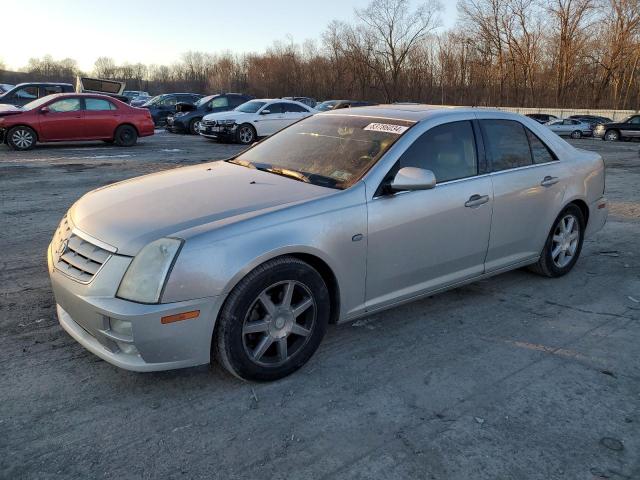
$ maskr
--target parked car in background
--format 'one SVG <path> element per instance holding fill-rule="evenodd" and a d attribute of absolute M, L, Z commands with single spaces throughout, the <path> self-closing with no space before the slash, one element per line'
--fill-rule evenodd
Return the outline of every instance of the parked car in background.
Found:
<path fill-rule="evenodd" d="M 13 88 L 14 88 L 15 85 L 9 84 L 0 84 L 0 94 L 7 92 Z"/>
<path fill-rule="evenodd" d="M 190 108 L 185 108 L 167 117 L 166 129 L 174 133 L 183 133 L 198 134 L 202 118 L 209 113 L 217 113 L 232 110 L 237 107 L 250 100 L 252 97 L 247 95 L 235 93 L 226 93 L 207 96 L 200 99 Z"/>
<path fill-rule="evenodd" d="M 35 100 L 54 94 L 70 92 L 74 92 L 74 88 L 72 84 L 64 83 L 36 82 L 22 83 L 17 85 L 0 96 L 0 104 L 5 104 L 17 106 L 22 106 Z"/>
<path fill-rule="evenodd" d="M 123 95 L 127 97 L 131 100 L 138 99 L 136 98 L 143 97 L 150 98 L 148 92 L 142 91 L 124 90 L 122 94 Z"/>
<path fill-rule="evenodd" d="M 362 101 L 350 100 L 329 100 L 317 104 L 314 108 L 320 112 L 347 108 L 367 106 L 371 106 L 375 105 L 374 103 Z"/>
<path fill-rule="evenodd" d="M 569 136 L 574 139 L 583 137 L 584 136 L 592 136 L 593 132 L 589 123 L 588 123 L 573 119 L 560 119 L 546 123 L 545 126 L 555 133 L 560 136 Z"/>
<path fill-rule="evenodd" d="M 130 103 L 131 106 L 141 107 L 142 106 L 146 103 L 150 101 L 154 97 L 147 95 L 141 95 L 131 100 Z"/>
<path fill-rule="evenodd" d="M 247 145 L 255 142 L 258 138 L 269 136 L 299 120 L 314 114 L 315 110 L 308 106 L 299 102 L 280 99 L 257 99 L 245 103 L 231 111 L 206 115 L 201 122 L 199 133 L 204 137 L 217 140 L 233 141 Z"/>
<path fill-rule="evenodd" d="M 530 114 L 526 114 L 527 117 L 531 118 L 539 123 L 544 124 L 558 119 L 559 118 L 554 115 L 541 113 L 534 113 Z"/>
<path fill-rule="evenodd" d="M 316 107 L 315 106 L 318 102 L 314 99 L 310 97 L 282 97 L 283 99 L 296 101 L 304 104 L 312 108 Z"/>
<path fill-rule="evenodd" d="M 607 117 L 591 115 L 572 115 L 567 118 L 576 120 L 590 124 L 592 130 L 594 130 L 599 124 L 603 124 L 612 122 L 612 119 Z"/>
<path fill-rule="evenodd" d="M 607 218 L 604 162 L 599 154 L 574 148 L 538 123 L 520 115 L 474 108 L 435 108 L 395 105 L 317 114 L 303 120 L 230 159 L 169 170 L 93 190 L 77 201 L 63 218 L 48 248 L 48 266 L 59 323 L 73 338 L 98 357 L 121 368 L 139 371 L 165 370 L 216 362 L 238 377 L 255 381 L 277 380 L 306 364 L 320 345 L 330 322 L 345 322 L 526 265 L 545 277 L 560 277 L 570 272 L 578 260 L 584 240 L 602 228 Z"/>
<path fill-rule="evenodd" d="M 594 131 L 594 136 L 610 141 L 625 140 L 636 138 L 640 138 L 640 115 L 633 115 L 628 117 L 620 122 L 610 122 L 598 125 Z"/>
<path fill-rule="evenodd" d="M 74 94 L 56 94 L 38 99 L 22 107 L 0 106 L 0 143 L 6 143 L 12 148 L 18 150 L 27 150 L 33 148 L 37 142 L 49 142 L 99 140 L 123 146 L 133 146 L 139 137 L 153 135 L 154 127 L 150 113 L 146 110 L 135 108 L 109 96 L 94 94 Z"/>
<path fill-rule="evenodd" d="M 166 120 L 168 116 L 174 114 L 176 110 L 176 104 L 181 103 L 194 104 L 203 97 L 203 95 L 188 93 L 169 93 L 154 97 L 142 105 L 142 108 L 146 108 L 150 111 L 155 124 L 158 126 L 162 126 L 166 124 Z"/>

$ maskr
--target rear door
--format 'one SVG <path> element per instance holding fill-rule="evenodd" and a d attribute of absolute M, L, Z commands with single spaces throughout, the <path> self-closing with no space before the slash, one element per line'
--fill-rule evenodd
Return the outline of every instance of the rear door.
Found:
<path fill-rule="evenodd" d="M 487 272 L 498 270 L 537 258 L 540 254 L 549 231 L 561 205 L 569 175 L 568 171 L 541 139 L 521 123 L 515 120 L 493 119 L 481 119 L 480 124 L 490 169 L 494 195 L 490 242 L 485 265 Z"/>
<path fill-rule="evenodd" d="M 80 97 L 70 97 L 54 101 L 46 105 L 48 112 L 39 114 L 39 140 L 46 141 L 80 140 L 85 138 L 84 117 L 84 113 L 82 109 L 82 103 Z"/>
<path fill-rule="evenodd" d="M 303 106 L 291 103 L 285 103 L 285 112 L 286 126 L 287 126 L 301 119 L 311 115 L 311 113 L 306 109 Z"/>
<path fill-rule="evenodd" d="M 90 98 L 84 97 L 84 121 L 85 135 L 87 139 L 112 139 L 120 120 L 120 113 L 115 104 L 105 99 L 97 98 Z"/>

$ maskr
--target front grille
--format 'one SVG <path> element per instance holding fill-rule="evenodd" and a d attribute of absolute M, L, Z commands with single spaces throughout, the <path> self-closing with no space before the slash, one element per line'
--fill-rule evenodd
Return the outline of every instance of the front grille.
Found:
<path fill-rule="evenodd" d="M 208 126 L 214 126 L 216 125 L 216 121 L 214 120 L 203 120 L 202 123 L 203 125 Z"/>
<path fill-rule="evenodd" d="M 61 222 L 55 234 L 53 244 L 53 253 L 55 266 L 58 270 L 72 278 L 86 284 L 91 281 L 94 276 L 111 255 L 110 252 L 82 238 L 73 232 L 66 215 Z"/>

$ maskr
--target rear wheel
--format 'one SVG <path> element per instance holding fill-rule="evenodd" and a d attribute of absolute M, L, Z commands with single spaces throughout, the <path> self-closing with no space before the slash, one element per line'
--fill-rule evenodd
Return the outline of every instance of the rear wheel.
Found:
<path fill-rule="evenodd" d="M 23 126 L 20 126 L 10 129 L 7 135 L 7 142 L 10 147 L 14 149 L 23 151 L 32 149 L 35 146 L 37 138 L 35 131 L 29 127 Z"/>
<path fill-rule="evenodd" d="M 237 142 L 244 145 L 248 145 L 253 143 L 257 137 L 256 132 L 253 126 L 249 124 L 243 124 L 238 127 L 236 134 L 236 138 Z"/>
<path fill-rule="evenodd" d="M 136 129 L 129 125 L 122 125 L 116 129 L 114 137 L 114 141 L 116 145 L 124 147 L 129 147 L 134 146 L 137 142 L 138 135 Z"/>
<path fill-rule="evenodd" d="M 609 141 L 617 141 L 620 139 L 620 135 L 618 131 L 616 130 L 607 130 L 604 136 L 604 140 Z"/>
<path fill-rule="evenodd" d="M 582 132 L 578 130 L 574 131 L 573 131 L 570 136 L 574 139 L 578 139 L 582 137 Z"/>
<path fill-rule="evenodd" d="M 330 314 L 330 305 L 328 289 L 320 274 L 308 264 L 294 257 L 281 257 L 270 261 L 252 271 L 233 290 L 226 301 L 218 321 L 214 343 L 215 356 L 230 373 L 242 379 L 266 381 L 278 379 L 290 374 L 305 364 L 317 349 L 326 331 Z"/>
<path fill-rule="evenodd" d="M 537 273 L 549 277 L 558 277 L 564 275 L 570 271 L 578 260 L 581 250 L 584 237 L 585 223 L 583 213 L 577 206 L 572 204 L 566 207 L 557 218 L 550 232 L 539 260 L 531 269 Z"/>

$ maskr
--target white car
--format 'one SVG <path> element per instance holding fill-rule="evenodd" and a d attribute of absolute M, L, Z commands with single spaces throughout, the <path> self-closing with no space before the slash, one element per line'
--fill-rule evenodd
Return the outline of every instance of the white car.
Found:
<path fill-rule="evenodd" d="M 569 136 L 575 139 L 585 136 L 592 136 L 593 132 L 590 125 L 588 123 L 573 119 L 558 119 L 545 123 L 546 126 L 559 136 Z"/>
<path fill-rule="evenodd" d="M 199 128 L 199 134 L 210 139 L 235 141 L 244 145 L 254 143 L 257 138 L 269 136 L 305 117 L 313 115 L 316 111 L 312 108 L 300 102 L 281 99 L 256 99 L 245 103 L 233 110 L 224 112 L 214 113 L 204 116 Z"/>

